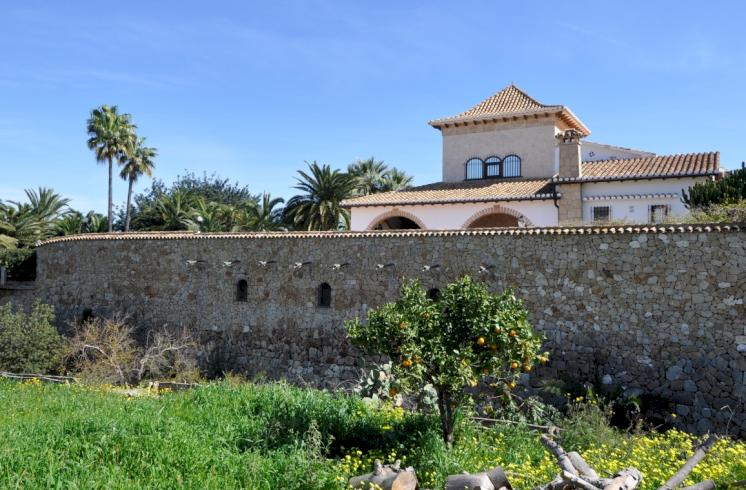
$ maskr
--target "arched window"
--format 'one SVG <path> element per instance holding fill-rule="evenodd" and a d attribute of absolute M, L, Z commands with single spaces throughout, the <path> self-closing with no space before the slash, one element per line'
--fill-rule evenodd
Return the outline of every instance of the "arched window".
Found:
<path fill-rule="evenodd" d="M 469 180 L 476 179 L 480 179 L 484 178 L 484 163 L 481 159 L 477 158 L 470 158 L 466 163 L 466 179 Z"/>
<path fill-rule="evenodd" d="M 503 160 L 502 167 L 502 177 L 521 177 L 521 160 L 519 156 L 513 154 L 506 156 Z"/>
<path fill-rule="evenodd" d="M 427 296 L 430 300 L 435 301 L 437 301 L 440 297 L 441 291 L 437 288 L 432 288 L 427 291 Z"/>
<path fill-rule="evenodd" d="M 247 302 L 248 298 L 248 285 L 247 280 L 242 279 L 237 282 L 236 289 L 236 301 L 241 302 Z"/>
<path fill-rule="evenodd" d="M 496 156 L 489 156 L 485 161 L 486 178 L 495 177 L 499 177 L 501 174 L 501 159 Z"/>
<path fill-rule="evenodd" d="M 331 307 L 331 298 L 332 290 L 331 286 L 327 283 L 323 283 L 319 286 L 318 297 L 318 307 Z"/>

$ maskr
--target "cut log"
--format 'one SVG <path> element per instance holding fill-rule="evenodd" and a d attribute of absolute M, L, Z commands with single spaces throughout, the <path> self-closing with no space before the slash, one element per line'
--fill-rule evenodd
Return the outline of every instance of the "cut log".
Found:
<path fill-rule="evenodd" d="M 446 479 L 445 490 L 496 490 L 486 473 L 479 473 L 475 474 L 450 475 Z"/>
<path fill-rule="evenodd" d="M 556 458 L 561 470 L 577 476 L 578 475 L 578 471 L 573 465 L 568 455 L 562 447 L 547 435 L 541 435 L 541 442 Z"/>
<path fill-rule="evenodd" d="M 714 445 L 717 441 L 717 437 L 710 434 L 695 450 L 693 455 L 688 459 L 681 469 L 662 485 L 658 490 L 672 490 L 680 486 L 689 474 L 700 461 L 705 457 L 707 453 Z"/>
<path fill-rule="evenodd" d="M 680 490 L 714 490 L 715 484 L 713 480 L 709 479 L 690 486 L 684 487 Z"/>
<path fill-rule="evenodd" d="M 617 473 L 611 481 L 603 490 L 633 490 L 642 482 L 642 474 L 635 468 L 627 468 Z"/>
<path fill-rule="evenodd" d="M 410 467 L 402 470 L 400 467 L 400 461 L 398 460 L 392 465 L 383 465 L 377 459 L 374 463 L 374 470 L 370 473 L 350 478 L 348 483 L 350 487 L 355 488 L 365 489 L 369 488 L 372 483 L 384 490 L 417 490 L 418 484 L 414 469 Z"/>
<path fill-rule="evenodd" d="M 501 467 L 498 466 L 489 471 L 471 474 L 466 473 L 458 475 L 447 476 L 445 490 L 462 490 L 466 489 L 471 490 L 513 490 L 507 477 Z"/>

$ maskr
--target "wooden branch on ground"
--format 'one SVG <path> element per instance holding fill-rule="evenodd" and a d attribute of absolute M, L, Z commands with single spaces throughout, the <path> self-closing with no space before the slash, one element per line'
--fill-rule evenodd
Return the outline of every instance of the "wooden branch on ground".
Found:
<path fill-rule="evenodd" d="M 547 435 L 542 435 L 540 439 L 542 443 L 556 458 L 561 470 L 577 476 L 579 474 L 577 469 L 573 465 L 568 455 L 562 447 Z"/>
<path fill-rule="evenodd" d="M 673 490 L 681 485 L 697 464 L 705 457 L 707 453 L 714 445 L 717 441 L 717 437 L 711 434 L 709 434 L 703 442 L 695 449 L 694 453 L 685 463 L 680 470 L 665 482 L 658 490 Z"/>
<path fill-rule="evenodd" d="M 580 477 L 567 471 L 562 471 L 561 476 L 562 480 L 570 484 L 576 488 L 579 488 L 585 490 L 600 490 L 598 487 Z"/>
<path fill-rule="evenodd" d="M 690 486 L 684 487 L 680 490 L 714 490 L 715 484 L 713 480 L 709 479 Z"/>
<path fill-rule="evenodd" d="M 13 373 L 0 371 L 0 377 L 11 379 L 25 380 L 38 379 L 43 382 L 60 383 L 77 383 L 77 379 L 73 377 L 39 374 Z"/>
<path fill-rule="evenodd" d="M 501 423 L 519 425 L 524 425 L 529 428 L 533 429 L 542 430 L 547 432 L 552 431 L 561 431 L 562 429 L 554 426 L 540 425 L 502 419 L 498 419 L 483 417 L 473 417 L 473 419 L 481 422 L 496 423 Z"/>
<path fill-rule="evenodd" d="M 627 468 L 617 473 L 608 485 L 604 486 L 604 490 L 633 490 L 642 482 L 642 474 L 635 468 Z"/>

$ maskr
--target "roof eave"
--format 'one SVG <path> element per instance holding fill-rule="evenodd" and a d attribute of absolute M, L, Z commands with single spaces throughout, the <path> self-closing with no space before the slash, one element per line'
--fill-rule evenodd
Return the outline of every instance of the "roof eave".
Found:
<path fill-rule="evenodd" d="M 544 108 L 512 113 L 505 113 L 489 114 L 461 117 L 454 117 L 442 118 L 428 121 L 428 124 L 439 130 L 446 126 L 474 123 L 479 123 L 517 120 L 523 118 L 556 115 L 560 117 L 565 116 L 566 121 L 569 125 L 573 126 L 586 136 L 590 135 L 590 130 L 571 110 L 564 106 L 548 106 Z"/>

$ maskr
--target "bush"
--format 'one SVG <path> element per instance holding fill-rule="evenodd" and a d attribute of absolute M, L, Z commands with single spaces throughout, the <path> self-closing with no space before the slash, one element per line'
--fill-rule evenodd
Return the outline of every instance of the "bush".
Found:
<path fill-rule="evenodd" d="M 137 342 L 134 329 L 121 318 L 106 319 L 92 318 L 77 327 L 74 334 L 68 341 L 68 363 L 89 381 L 101 383 L 113 383 L 125 385 L 138 383 L 146 377 L 152 379 L 174 378 L 178 381 L 183 379 L 179 374 L 186 373 L 191 380 L 194 376 L 194 341 L 186 330 L 173 331 L 165 330 L 148 332 L 143 344 Z"/>
<path fill-rule="evenodd" d="M 717 204 L 732 204 L 746 199 L 746 165 L 740 169 L 728 172 L 724 178 L 717 180 L 709 180 L 697 183 L 686 191 L 682 191 L 682 200 L 688 207 L 697 208 L 702 208 Z"/>
<path fill-rule="evenodd" d="M 8 271 L 8 280 L 25 281 L 35 280 L 36 276 L 36 251 L 29 249 L 0 249 L 0 266 L 5 267 Z"/>
<path fill-rule="evenodd" d="M 59 368 L 63 352 L 63 339 L 54 326 L 54 308 L 37 301 L 32 308 L 30 315 L 26 315 L 20 307 L 16 312 L 10 303 L 0 306 L 0 369 L 18 373 L 48 373 Z"/>
<path fill-rule="evenodd" d="M 701 208 L 692 209 L 690 214 L 683 219 L 674 220 L 679 223 L 683 221 L 691 223 L 746 223 L 746 200 L 740 202 L 731 204 L 716 204 Z"/>

